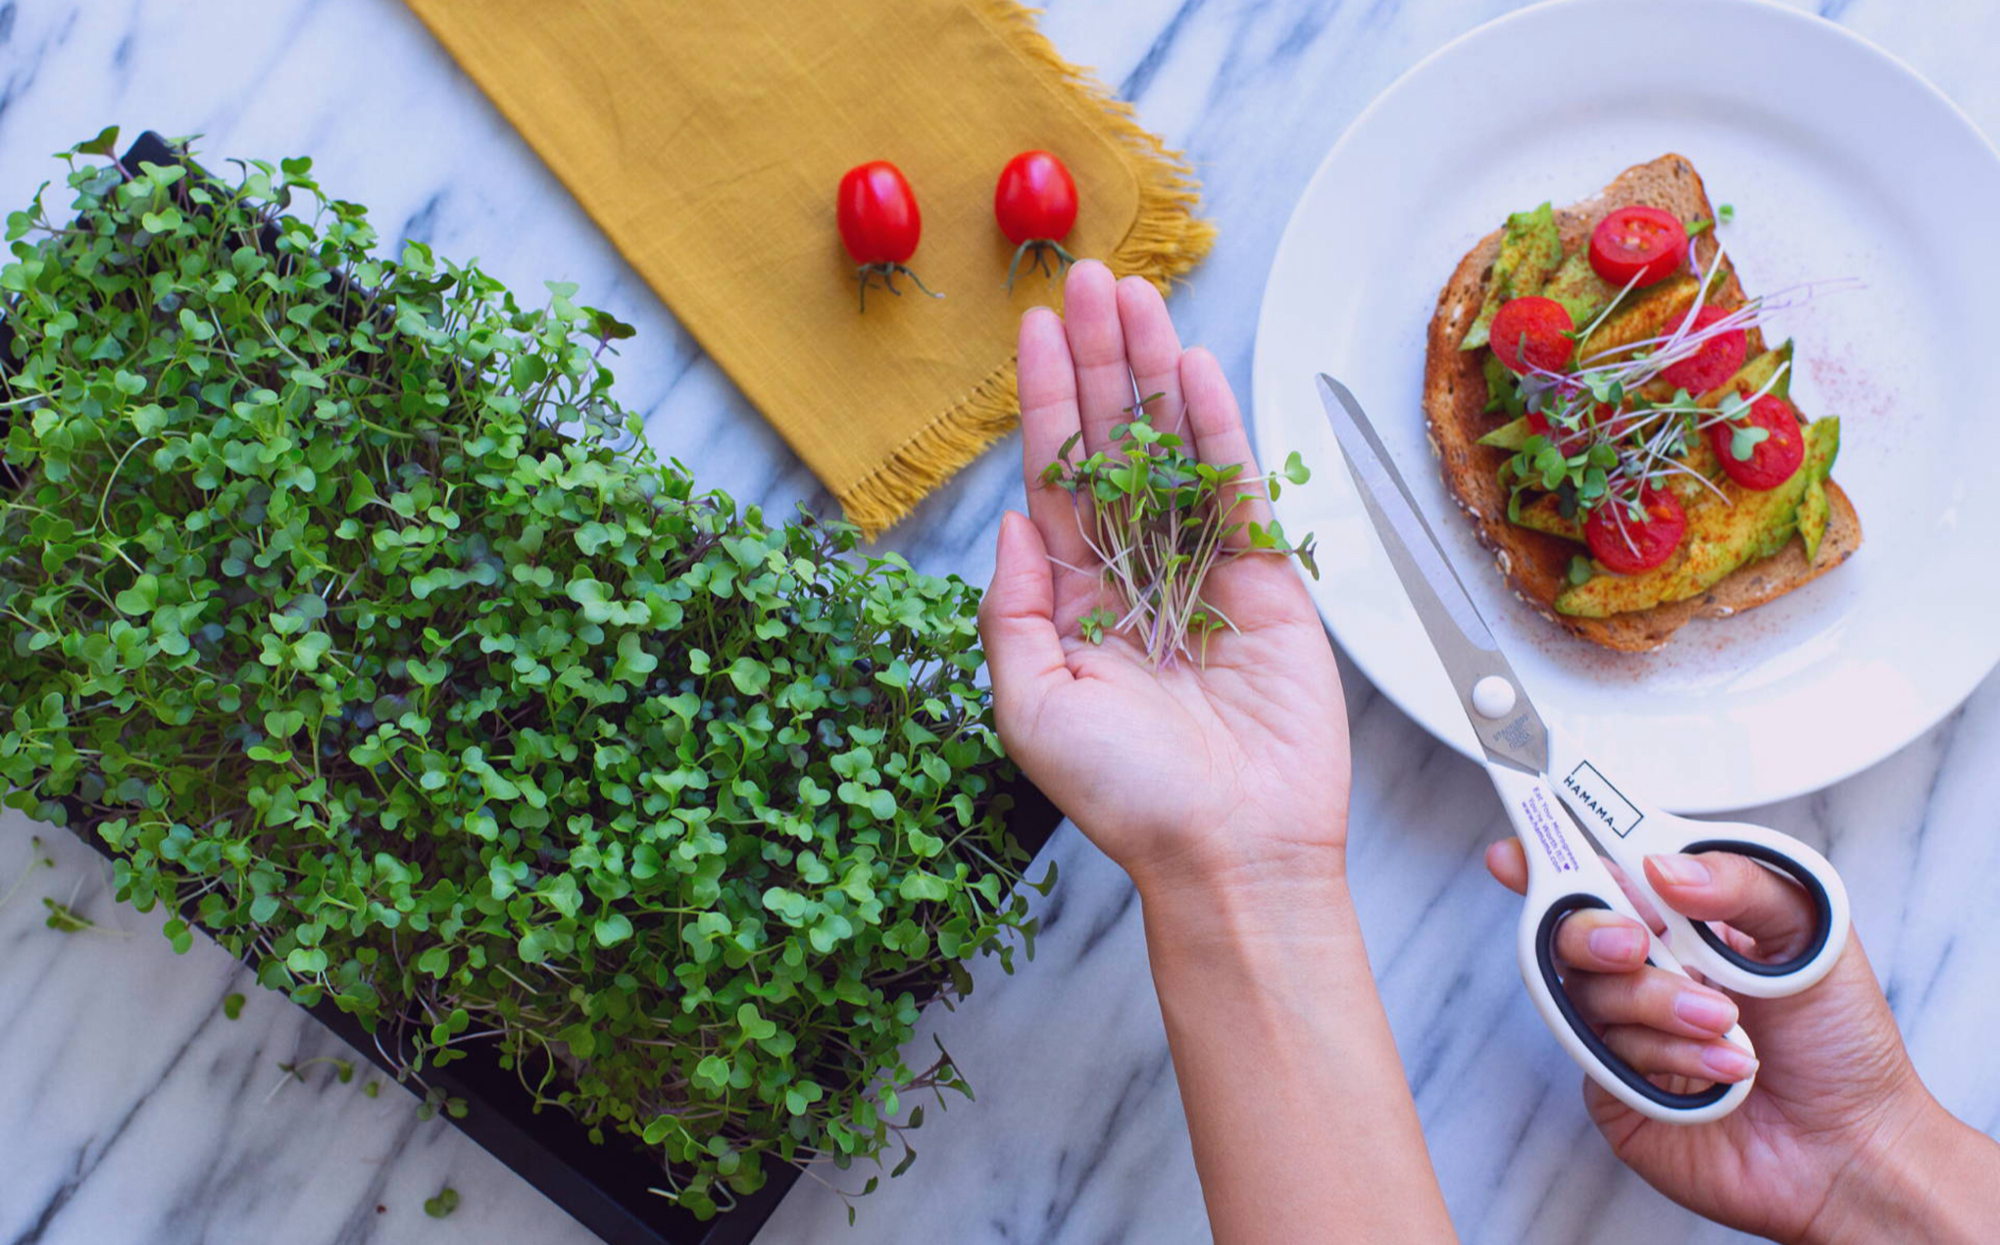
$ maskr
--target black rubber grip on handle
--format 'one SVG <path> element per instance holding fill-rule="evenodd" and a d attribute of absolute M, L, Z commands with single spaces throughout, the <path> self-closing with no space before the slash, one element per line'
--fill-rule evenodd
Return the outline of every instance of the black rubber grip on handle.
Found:
<path fill-rule="evenodd" d="M 1720 1082 L 1695 1093 L 1678 1093 L 1663 1089 L 1633 1068 L 1607 1046 L 1572 1003 L 1556 970 L 1553 949 L 1555 934 L 1564 917 L 1585 909 L 1609 909 L 1610 905 L 1593 894 L 1578 892 L 1560 898 L 1545 911 L 1538 927 L 1535 946 L 1537 966 L 1553 1000 L 1570 1028 L 1596 1059 L 1630 1089 L 1665 1109 L 1687 1111 L 1709 1106 L 1724 1097 L 1734 1086 Z"/>
<path fill-rule="evenodd" d="M 1713 851 L 1743 855 L 1773 867 L 1791 878 L 1801 886 L 1814 910 L 1814 934 L 1798 954 L 1784 961 L 1765 962 L 1752 959 L 1731 947 L 1703 921 L 1689 921 L 1695 934 L 1721 957 L 1745 972 L 1768 977 L 1786 976 L 1801 969 L 1821 953 L 1831 936 L 1832 908 L 1826 889 L 1816 876 L 1787 855 L 1759 844 L 1738 840 L 1715 839 L 1689 843 L 1680 850 L 1689 855 Z"/>

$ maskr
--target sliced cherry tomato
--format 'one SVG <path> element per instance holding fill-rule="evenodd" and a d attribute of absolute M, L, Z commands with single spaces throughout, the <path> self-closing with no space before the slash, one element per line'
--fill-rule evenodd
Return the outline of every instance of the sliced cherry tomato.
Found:
<path fill-rule="evenodd" d="M 1768 394 L 1756 399 L 1741 419 L 1711 424 L 1708 430 L 1712 447 L 1725 472 L 1737 483 L 1747 489 L 1763 491 L 1775 488 L 1787 480 L 1799 469 L 1804 457 L 1803 435 L 1793 407 L 1784 399 Z M 1761 428 L 1768 434 L 1752 446 L 1748 459 L 1738 458 L 1733 451 L 1736 431 L 1747 428 Z"/>
<path fill-rule="evenodd" d="M 870 161 L 846 171 L 837 191 L 837 224 L 843 244 L 856 265 L 861 305 L 865 311 L 865 292 L 874 277 L 879 276 L 889 291 L 901 295 L 892 282 L 897 272 L 909 276 L 925 293 L 935 297 L 906 265 L 916 249 L 921 235 L 921 217 L 913 191 L 898 168 L 887 161 Z"/>
<path fill-rule="evenodd" d="M 1747 332 L 1742 327 L 1712 335 L 1702 342 L 1698 352 L 1671 365 L 1658 374 L 1661 380 L 1695 395 L 1706 393 L 1726 383 L 1742 365 L 1747 353 Z M 1690 331 L 1698 334 L 1730 313 L 1711 305 L 1705 305 L 1697 313 Z"/>
<path fill-rule="evenodd" d="M 1635 518 L 1630 509 L 1631 493 L 1605 500 L 1589 511 L 1584 524 L 1585 541 L 1594 559 L 1616 574 L 1634 574 L 1663 564 L 1678 547 L 1686 531 L 1686 516 L 1676 497 L 1667 490 L 1642 485 L 1637 496 L 1645 518 Z"/>
<path fill-rule="evenodd" d="M 1003 234 L 1017 247 L 1008 269 L 1007 288 L 1011 290 L 1015 273 L 1024 254 L 1033 251 L 1038 268 L 1052 252 L 1058 273 L 1075 260 L 1061 244 L 1075 224 L 1078 207 L 1077 191 L 1069 171 L 1057 157 L 1045 151 L 1035 150 L 1018 154 L 1004 166 L 995 187 L 994 216 Z"/>
<path fill-rule="evenodd" d="M 1596 225 L 1590 238 L 1589 259 L 1593 270 L 1606 281 L 1621 288 L 1637 276 L 1636 286 L 1645 287 L 1668 277 L 1684 260 L 1689 240 L 1684 226 L 1673 214 L 1651 206 L 1633 205 L 1614 210 Z"/>
<path fill-rule="evenodd" d="M 1518 374 L 1526 374 L 1532 367 L 1552 372 L 1561 370 L 1568 364 L 1575 345 L 1570 334 L 1574 326 L 1568 311 L 1556 300 L 1535 296 L 1508 299 L 1496 312 L 1490 328 L 1490 343 L 1495 355 L 1505 367 Z"/>

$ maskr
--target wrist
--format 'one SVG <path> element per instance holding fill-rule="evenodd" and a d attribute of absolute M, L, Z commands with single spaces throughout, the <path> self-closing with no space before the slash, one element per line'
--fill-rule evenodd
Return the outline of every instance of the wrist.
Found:
<path fill-rule="evenodd" d="M 2000 1146 L 1950 1115 L 1920 1086 L 1913 1086 L 1915 1099 L 1900 1125 L 1884 1125 L 1843 1170 L 1826 1202 L 1807 1227 L 1801 1245 L 1849 1245 L 1895 1239 L 1922 1239 L 1944 1245 L 1992 1241 L 2000 1229 Z"/>
<path fill-rule="evenodd" d="M 1175 944 L 1188 949 L 1206 945 L 1316 941 L 1345 923 L 1328 919 L 1352 914 L 1346 882 L 1344 850 L 1337 836 L 1330 842 L 1275 843 L 1266 837 L 1225 830 L 1216 833 L 1204 846 L 1131 872 L 1149 927 L 1171 928 Z"/>

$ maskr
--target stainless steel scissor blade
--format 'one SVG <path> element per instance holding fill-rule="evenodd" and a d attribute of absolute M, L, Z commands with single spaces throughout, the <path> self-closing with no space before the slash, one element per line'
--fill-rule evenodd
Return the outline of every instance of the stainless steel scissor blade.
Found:
<path fill-rule="evenodd" d="M 1381 542 L 1489 757 L 1537 774 L 1548 768 L 1548 731 L 1442 549 L 1352 392 L 1324 373 L 1317 379 L 1326 413 Z"/>

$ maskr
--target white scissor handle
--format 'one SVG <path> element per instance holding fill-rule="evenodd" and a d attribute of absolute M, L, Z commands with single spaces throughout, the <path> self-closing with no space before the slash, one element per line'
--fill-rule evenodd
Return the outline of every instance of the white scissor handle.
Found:
<path fill-rule="evenodd" d="M 1488 761 L 1487 768 L 1526 854 L 1529 870 L 1526 904 L 1518 929 L 1517 953 L 1524 984 L 1546 1026 L 1590 1079 L 1637 1112 L 1660 1121 L 1688 1124 L 1704 1123 L 1728 1115 L 1747 1097 L 1753 1081 L 1713 1085 L 1699 1092 L 1681 1093 L 1662 1089 L 1612 1051 L 1568 998 L 1556 969 L 1553 947 L 1557 929 L 1568 914 L 1591 908 L 1607 908 L 1637 920 L 1637 912 L 1588 842 L 1563 810 L 1549 784 L 1540 776 Z M 1664 944 L 1650 934 L 1650 963 L 1673 972 L 1687 975 Z M 1751 1042 L 1739 1025 L 1725 1036 L 1753 1054 Z"/>
<path fill-rule="evenodd" d="M 1820 852 L 1792 836 L 1752 823 L 1698 821 L 1659 810 L 1625 787 L 1612 784 L 1590 760 L 1563 746 L 1559 737 L 1551 737 L 1549 774 L 1561 799 L 1590 828 L 1607 855 L 1618 863 L 1636 889 L 1648 898 L 1667 926 L 1666 941 L 1680 960 L 1726 990 L 1753 997 L 1785 997 L 1805 990 L 1826 976 L 1845 948 L 1850 924 L 1849 900 L 1840 876 Z M 1814 930 L 1801 951 L 1785 961 L 1761 962 L 1747 957 L 1723 941 L 1705 922 L 1692 921 L 1667 906 L 1648 881 L 1642 864 L 1646 855 L 1727 851 L 1746 856 L 1799 884 L 1813 910 Z"/>

